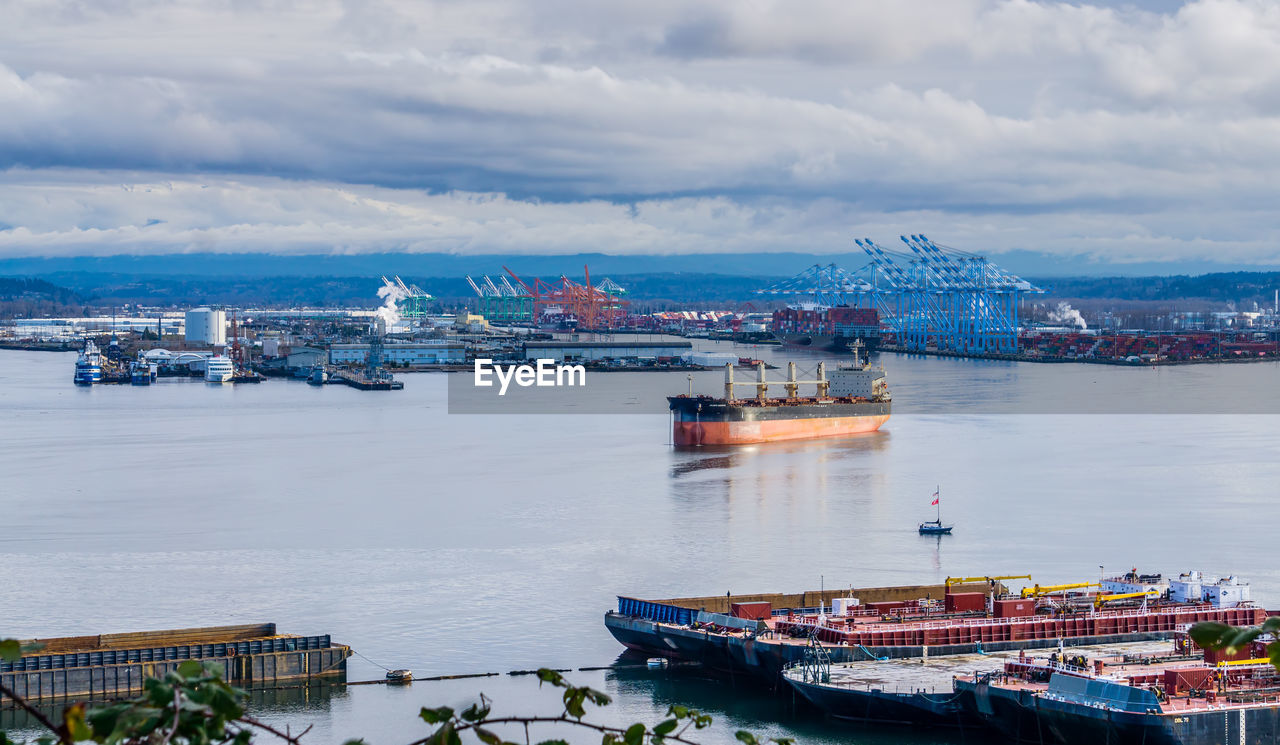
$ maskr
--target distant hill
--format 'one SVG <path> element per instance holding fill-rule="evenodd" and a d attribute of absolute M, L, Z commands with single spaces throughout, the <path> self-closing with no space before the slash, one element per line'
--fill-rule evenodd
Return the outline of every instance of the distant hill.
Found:
<path fill-rule="evenodd" d="M 1251 309 L 1253 305 L 1269 307 L 1275 303 L 1275 293 L 1280 287 L 1280 272 L 1223 272 L 1192 276 L 1048 278 L 1034 281 L 1049 290 L 1052 296 L 1066 298 L 1112 299 L 1132 301 L 1188 302 L 1197 301 L 1210 304 L 1234 305 L 1239 310 Z"/>
<path fill-rule="evenodd" d="M 499 274 L 504 265 L 519 273 L 553 278 L 563 273 L 579 280 L 585 263 L 594 278 L 609 275 L 632 275 L 676 272 L 752 277 L 792 277 L 814 264 L 834 263 L 853 272 L 870 263 L 866 254 L 850 244 L 850 251 L 832 254 L 785 251 L 753 253 L 694 253 L 631 255 L 584 253 L 557 255 L 505 254 L 418 253 L 279 255 L 251 253 L 207 253 L 60 257 L 22 257 L 0 258 L 0 275 L 34 276 L 59 283 L 58 275 L 83 272 L 144 277 L 373 277 L 396 274 L 423 277 L 462 277 L 468 274 Z M 1067 257 L 1017 249 L 987 256 L 1006 270 L 1023 276 L 1076 278 L 1080 277 L 1193 275 L 1240 270 L 1247 267 L 1206 261 L 1153 262 L 1130 264 L 1111 264 L 1084 256 Z M 885 241 L 885 247 L 897 249 L 896 241 Z M 980 254 L 980 247 L 958 246 Z"/>
<path fill-rule="evenodd" d="M 7 318 L 52 315 L 63 315 L 82 312 L 85 305 L 85 298 L 73 290 L 53 284 L 45 280 L 27 277 L 0 277 L 0 318 Z"/>
<path fill-rule="evenodd" d="M 599 254 L 547 256 L 420 254 L 383 254 L 348 256 L 281 256 L 238 254 L 208 254 L 61 258 L 0 259 L 0 271 L 20 270 L 30 278 L 3 280 L 0 297 L 48 301 L 42 308 L 88 302 L 105 307 L 137 303 L 173 307 L 205 304 L 333 307 L 340 306 L 373 307 L 382 303 L 377 295 L 382 275 L 399 275 L 437 297 L 443 307 L 458 308 L 475 300 L 464 276 L 488 274 L 497 280 L 507 265 L 531 284 L 535 276 L 553 282 L 563 273 L 576 281 L 583 282 L 583 264 L 589 265 L 593 282 L 609 277 L 629 290 L 629 298 L 636 309 L 743 307 L 749 303 L 763 310 L 779 301 L 752 292 L 798 273 L 816 262 L 834 262 L 853 271 L 864 265 L 866 257 L 858 254 L 828 256 L 794 253 L 740 255 L 614 256 Z M 1030 276 L 1032 281 L 1050 291 L 1043 299 L 1088 300 L 1090 308 L 1103 309 L 1114 302 L 1187 305 L 1193 310 L 1270 306 L 1280 282 L 1280 271 L 1234 271 L 1164 276 Z"/>
<path fill-rule="evenodd" d="M 309 277 L 283 276 L 244 278 L 205 276 L 136 277 L 123 274 L 73 272 L 56 275 L 61 282 L 93 296 L 95 304 L 102 306 L 136 304 L 180 307 L 210 304 L 245 306 L 375 307 L 383 303 L 376 293 L 383 285 L 380 276 Z M 629 291 L 627 297 L 637 307 L 660 309 L 676 305 L 687 307 L 737 307 L 745 302 L 762 303 L 752 292 L 773 282 L 778 278 L 670 272 L 658 274 L 615 274 L 610 277 Z M 426 277 L 402 275 L 404 281 L 417 285 L 437 298 L 442 307 L 457 308 L 472 302 L 476 296 L 463 277 Z M 547 275 L 542 280 L 553 282 L 559 277 Z M 532 285 L 535 276 L 528 275 L 523 278 Z"/>

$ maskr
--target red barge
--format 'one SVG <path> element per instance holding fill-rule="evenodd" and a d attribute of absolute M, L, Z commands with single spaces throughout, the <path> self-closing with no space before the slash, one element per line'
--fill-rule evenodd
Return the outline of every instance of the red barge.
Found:
<path fill-rule="evenodd" d="M 784 668 L 801 662 L 816 650 L 830 663 L 957 654 L 1170 639 L 1195 623 L 1209 621 L 1237 625 L 1259 625 L 1267 612 L 1248 601 L 1247 585 L 1242 585 L 1244 598 L 1179 597 L 1160 576 L 1133 573 L 1105 581 L 1101 593 L 1068 595 L 1026 590 L 1015 596 L 995 576 L 979 583 L 949 580 L 946 584 L 732 597 L 720 596 L 651 601 L 619 596 L 618 609 L 605 614 L 605 626 L 624 645 L 645 655 L 700 662 L 715 669 L 752 674 L 775 684 Z"/>

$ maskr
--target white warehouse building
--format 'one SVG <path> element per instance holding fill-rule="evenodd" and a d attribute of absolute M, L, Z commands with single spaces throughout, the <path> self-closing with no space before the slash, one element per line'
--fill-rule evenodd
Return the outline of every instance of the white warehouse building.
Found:
<path fill-rule="evenodd" d="M 199 344 L 206 344 L 212 346 L 225 346 L 227 342 L 226 336 L 227 326 L 225 311 L 219 309 L 215 310 L 207 307 L 202 307 L 187 311 L 185 315 L 185 339 L 188 343 Z"/>
<path fill-rule="evenodd" d="M 465 363 L 465 346 L 452 344 L 410 343 L 385 343 L 383 354 L 384 361 L 389 364 L 414 366 L 419 365 L 458 363 Z M 363 364 L 368 358 L 369 344 L 352 344 L 334 343 L 329 347 L 329 363 L 337 365 L 344 364 Z"/>

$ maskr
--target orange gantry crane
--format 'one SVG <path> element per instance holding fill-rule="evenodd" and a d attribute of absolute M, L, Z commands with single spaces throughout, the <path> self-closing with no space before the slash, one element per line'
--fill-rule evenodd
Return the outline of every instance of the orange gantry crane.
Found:
<path fill-rule="evenodd" d="M 580 284 L 563 275 L 555 282 L 548 282 L 535 277 L 530 285 L 507 267 L 502 267 L 533 299 L 533 314 L 536 319 L 558 315 L 582 329 L 609 329 L 622 326 L 627 314 L 628 301 L 619 297 L 612 282 L 605 281 L 600 287 L 592 286 L 588 267 L 584 266 L 585 283 Z"/>

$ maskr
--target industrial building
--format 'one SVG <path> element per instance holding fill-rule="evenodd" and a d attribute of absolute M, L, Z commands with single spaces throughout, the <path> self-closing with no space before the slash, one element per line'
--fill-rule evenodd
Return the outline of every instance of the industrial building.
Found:
<path fill-rule="evenodd" d="M 465 346 L 458 344 L 420 343 L 387 343 L 383 346 L 382 357 L 385 364 L 410 366 L 444 364 L 460 364 L 465 362 Z M 370 344 L 341 343 L 329 345 L 329 364 L 362 364 L 367 360 Z"/>
<path fill-rule="evenodd" d="M 678 358 L 692 349 L 692 344 L 686 341 L 676 342 L 584 342 L 552 341 L 550 342 L 528 342 L 524 344 L 524 356 L 526 360 L 547 359 L 559 362 L 568 361 L 596 361 L 608 359 L 641 359 Z"/>
<path fill-rule="evenodd" d="M 328 352 L 323 349 L 305 346 L 295 346 L 290 349 L 286 357 L 286 368 L 297 368 L 310 367 L 328 362 Z"/>
<path fill-rule="evenodd" d="M 188 344 L 197 344 L 213 346 L 225 346 L 227 342 L 226 338 L 227 322 L 225 310 L 202 307 L 187 311 L 185 315 L 185 339 Z"/>

